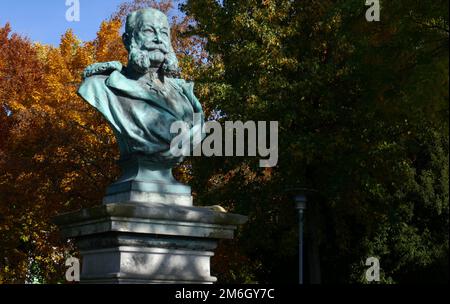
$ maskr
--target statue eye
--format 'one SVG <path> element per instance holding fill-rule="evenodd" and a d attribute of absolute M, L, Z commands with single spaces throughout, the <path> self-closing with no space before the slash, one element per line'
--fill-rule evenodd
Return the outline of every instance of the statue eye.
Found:
<path fill-rule="evenodd" d="M 168 37 L 168 32 L 164 31 L 162 31 L 161 34 Z"/>
<path fill-rule="evenodd" d="M 156 32 L 152 29 L 150 28 L 148 29 L 144 29 L 144 32 L 147 33 L 154 33 Z"/>

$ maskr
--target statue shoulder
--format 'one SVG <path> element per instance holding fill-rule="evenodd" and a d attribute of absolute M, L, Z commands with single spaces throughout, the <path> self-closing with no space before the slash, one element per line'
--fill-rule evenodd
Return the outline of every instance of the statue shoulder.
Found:
<path fill-rule="evenodd" d="M 112 61 L 110 62 L 94 63 L 85 68 L 85 69 L 83 73 L 83 79 L 86 79 L 93 76 L 98 75 L 108 75 L 115 71 L 122 71 L 123 67 L 121 63 L 118 61 Z"/>
<path fill-rule="evenodd" d="M 78 95 L 96 107 L 96 104 L 100 101 L 104 101 L 108 100 L 108 88 L 106 84 L 106 80 L 108 79 L 109 75 L 101 74 L 94 74 L 88 76 L 84 78 L 77 91 Z"/>

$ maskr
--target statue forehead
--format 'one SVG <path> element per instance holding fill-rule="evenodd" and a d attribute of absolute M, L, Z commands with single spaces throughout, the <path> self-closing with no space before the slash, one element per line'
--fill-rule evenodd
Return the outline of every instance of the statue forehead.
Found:
<path fill-rule="evenodd" d="M 152 9 L 148 9 L 140 12 L 137 17 L 137 21 L 139 25 L 140 26 L 145 25 L 149 25 L 169 28 L 169 25 L 167 16 L 161 12 L 157 10 Z"/>

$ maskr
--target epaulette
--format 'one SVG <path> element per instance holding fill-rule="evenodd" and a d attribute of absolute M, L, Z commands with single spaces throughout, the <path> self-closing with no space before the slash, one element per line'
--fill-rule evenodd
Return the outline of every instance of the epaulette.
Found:
<path fill-rule="evenodd" d="M 83 73 L 83 79 L 95 75 L 108 75 L 117 70 L 118 72 L 122 71 L 123 67 L 121 63 L 118 61 L 112 61 L 110 62 L 96 63 L 92 64 L 85 68 L 84 72 Z"/>

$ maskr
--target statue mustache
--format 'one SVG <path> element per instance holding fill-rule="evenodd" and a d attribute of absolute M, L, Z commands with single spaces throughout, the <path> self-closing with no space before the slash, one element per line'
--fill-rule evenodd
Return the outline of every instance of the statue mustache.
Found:
<path fill-rule="evenodd" d="M 167 48 L 164 45 L 160 44 L 150 43 L 148 44 L 144 44 L 141 49 L 145 51 L 151 51 L 158 50 L 164 53 L 165 54 L 169 53 L 168 52 Z"/>

